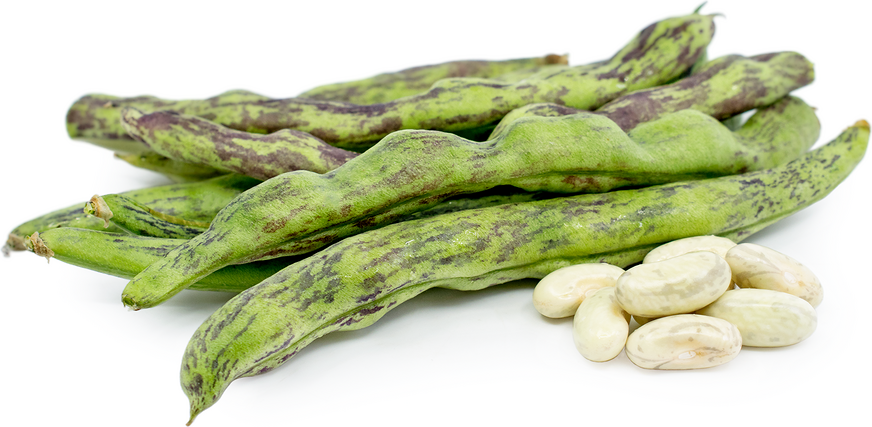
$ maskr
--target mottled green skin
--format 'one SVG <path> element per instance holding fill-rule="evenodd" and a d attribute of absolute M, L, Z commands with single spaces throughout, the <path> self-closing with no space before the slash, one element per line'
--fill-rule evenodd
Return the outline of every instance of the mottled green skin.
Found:
<path fill-rule="evenodd" d="M 792 52 L 764 54 L 748 58 L 736 55 L 724 56 L 708 62 L 695 74 L 672 84 L 634 92 L 619 98 L 599 108 L 596 113 L 605 115 L 620 125 L 623 130 L 633 129 L 641 123 L 653 120 L 671 112 L 687 109 L 693 109 L 722 120 L 753 109 L 768 105 L 787 95 L 792 91 L 809 84 L 815 79 L 813 65 L 802 55 Z M 510 123 L 522 117 L 533 116 L 546 116 L 553 117 L 578 113 L 577 109 L 555 104 L 533 104 L 518 109 L 507 114 L 492 133 L 491 138 L 506 130 Z"/>
<path fill-rule="evenodd" d="M 177 183 L 194 182 L 216 177 L 227 173 L 227 171 L 222 171 L 206 165 L 191 163 L 170 158 L 154 152 L 149 151 L 145 152 L 128 154 L 116 153 L 115 156 L 120 159 L 135 167 L 150 170 L 164 175 Z"/>
<path fill-rule="evenodd" d="M 211 221 L 220 210 L 241 193 L 255 186 L 261 181 L 239 175 L 227 175 L 208 180 L 192 183 L 167 185 L 119 193 L 132 198 L 138 202 L 164 214 L 180 217 L 192 221 Z M 86 201 L 49 213 L 21 224 L 10 233 L 4 250 L 25 250 L 24 238 L 36 232 L 42 233 L 47 230 L 59 227 L 71 227 L 114 232 L 123 232 L 120 228 L 113 225 L 104 229 L 104 220 L 95 217 L 85 215 L 83 211 Z"/>
<path fill-rule="evenodd" d="M 321 175 L 301 170 L 276 177 L 243 194 L 221 211 L 207 230 L 144 271 L 128 284 L 121 297 L 125 305 L 136 309 L 156 306 L 209 272 L 228 264 L 313 250 L 311 244 L 327 244 L 336 239 L 399 220 L 405 215 L 424 210 L 453 195 L 478 192 L 506 184 L 525 190 L 568 193 L 603 192 L 624 187 L 650 185 L 733 174 L 772 166 L 786 157 L 794 158 L 813 144 L 820 130 L 812 109 L 797 99 L 776 115 L 782 119 L 758 123 L 795 130 L 769 130 L 760 142 L 735 136 L 715 119 L 693 110 L 681 111 L 642 125 L 628 135 L 607 118 L 589 112 L 560 117 L 530 117 L 516 121 L 500 138 L 482 143 L 465 140 L 454 135 L 431 131 L 401 131 L 390 135 L 373 148 L 330 173 Z M 793 140 L 800 130 L 808 133 Z"/>
<path fill-rule="evenodd" d="M 282 130 L 266 135 L 250 133 L 231 129 L 198 117 L 163 111 L 146 114 L 131 108 L 125 108 L 122 112 L 122 125 L 134 139 L 142 142 L 155 152 L 175 160 L 207 166 L 223 172 L 233 172 L 265 180 L 289 171 L 302 170 L 324 173 L 335 169 L 360 154 L 329 145 L 317 138 L 304 132 L 288 129 Z"/>
<path fill-rule="evenodd" d="M 68 135 L 72 138 L 86 141 L 122 154 L 148 152 L 148 147 L 130 138 L 126 133 L 120 123 L 120 110 L 125 107 L 131 107 L 146 111 L 167 110 L 181 111 L 192 115 L 228 104 L 266 100 L 270 98 L 244 90 L 233 90 L 205 100 L 191 100 L 175 101 L 165 100 L 151 96 L 142 96 L 123 98 L 115 96 L 99 94 L 87 95 L 74 103 L 68 111 L 66 119 Z"/>
<path fill-rule="evenodd" d="M 605 262 L 624 267 L 642 260 L 647 251 L 671 240 L 700 235 L 719 235 L 737 241 L 823 198 L 853 171 L 865 152 L 869 136 L 868 124 L 851 127 L 834 141 L 787 164 L 770 169 L 726 177 L 593 195 L 578 196 L 459 212 L 426 219 L 395 224 L 346 239 L 287 268 L 229 301 L 198 328 L 184 353 L 181 370 L 181 384 L 191 403 L 191 419 L 214 403 L 233 380 L 273 370 L 317 338 L 334 331 L 351 330 L 369 326 L 394 307 L 428 289 L 438 287 L 462 290 L 476 290 L 522 278 L 540 278 L 559 268 L 579 263 Z"/>
<path fill-rule="evenodd" d="M 41 232 L 39 236 L 47 247 L 54 252 L 54 258 L 63 262 L 121 278 L 130 279 L 151 264 L 164 256 L 186 240 L 181 239 L 170 239 L 122 234 L 73 228 L 59 228 Z M 274 260 L 238 265 L 227 266 L 205 277 L 189 288 L 196 290 L 239 292 L 256 284 L 301 258 L 288 257 Z"/>
<path fill-rule="evenodd" d="M 405 69 L 400 71 L 381 74 L 368 78 L 359 80 L 320 86 L 302 93 L 297 97 L 316 100 L 345 102 L 362 105 L 383 103 L 427 91 L 436 81 L 447 78 L 460 78 L 464 77 L 487 78 L 507 82 L 518 81 L 554 65 L 567 65 L 567 56 L 550 54 L 543 57 L 518 59 L 499 61 L 469 60 L 454 61 Z"/>
<path fill-rule="evenodd" d="M 263 100 L 188 107 L 191 102 L 161 108 L 201 117 L 234 129 L 257 133 L 269 133 L 284 129 L 295 129 L 307 132 L 332 145 L 357 151 L 369 147 L 391 132 L 403 129 L 430 129 L 454 132 L 477 128 L 496 122 L 511 110 L 527 104 L 549 102 L 581 109 L 594 109 L 626 93 L 666 83 L 681 75 L 694 64 L 710 42 L 714 31 L 712 16 L 694 14 L 683 17 L 667 19 L 649 26 L 612 58 L 593 67 L 586 66 L 572 67 L 551 73 L 546 76 L 538 75 L 513 84 L 474 78 L 442 79 L 427 92 L 381 104 L 361 105 L 296 98 L 276 100 Z M 86 96 L 75 103 L 67 117 L 67 128 L 71 138 L 101 141 L 114 138 L 128 138 L 120 123 L 120 106 L 101 104 Z M 144 105 L 134 107 L 146 112 L 155 110 Z M 105 117 L 100 122 L 92 119 L 96 116 Z"/>
<path fill-rule="evenodd" d="M 186 224 L 174 223 L 158 217 L 153 214 L 150 208 L 129 197 L 119 194 L 101 196 L 106 205 L 112 211 L 111 223 L 130 234 L 144 236 L 173 239 L 188 239 L 196 236 L 205 231 L 205 227 L 197 227 Z"/>

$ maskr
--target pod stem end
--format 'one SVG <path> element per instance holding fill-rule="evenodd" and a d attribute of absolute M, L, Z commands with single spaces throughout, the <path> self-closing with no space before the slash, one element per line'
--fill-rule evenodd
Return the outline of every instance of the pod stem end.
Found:
<path fill-rule="evenodd" d="M 53 251 L 45 245 L 45 243 L 40 237 L 38 232 L 34 232 L 31 236 L 28 237 L 26 242 L 28 249 L 29 249 L 39 256 L 45 257 L 48 263 L 50 259 L 55 255 Z"/>
<path fill-rule="evenodd" d="M 104 221 L 104 228 L 108 228 L 110 224 L 110 220 L 114 215 L 113 213 L 103 199 L 103 198 L 98 195 L 94 195 L 84 207 L 84 213 L 90 215 L 96 216 Z"/>

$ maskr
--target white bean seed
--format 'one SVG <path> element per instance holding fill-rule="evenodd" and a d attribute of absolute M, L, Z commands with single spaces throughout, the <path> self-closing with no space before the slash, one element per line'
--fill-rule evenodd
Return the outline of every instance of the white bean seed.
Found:
<path fill-rule="evenodd" d="M 647 369 L 695 369 L 712 367 L 723 364 L 735 358 L 742 346 L 742 338 L 736 326 L 724 320 L 702 315 L 682 314 L 653 320 L 635 330 L 628 338 L 626 349 L 629 359 L 638 366 Z"/>
<path fill-rule="evenodd" d="M 737 245 L 731 239 L 710 235 L 708 236 L 699 236 L 681 239 L 670 242 L 655 248 L 646 255 L 643 261 L 645 264 L 667 260 L 685 254 L 700 251 L 706 251 L 714 253 L 723 258 L 730 249 Z"/>
<path fill-rule="evenodd" d="M 743 243 L 729 250 L 725 258 L 731 268 L 734 282 L 741 288 L 751 288 L 775 290 L 797 296 L 807 301 L 814 307 L 818 306 L 823 298 L 823 290 L 819 279 L 806 267 L 789 256 L 759 245 L 748 243 Z"/>
<path fill-rule="evenodd" d="M 813 333 L 817 324 L 816 312 L 808 302 L 798 297 L 783 292 L 761 289 L 738 289 L 727 292 L 713 303 L 696 313 L 726 320 L 737 326 L 742 336 L 743 345 L 758 347 L 778 347 L 792 345 L 805 339 Z"/>
<path fill-rule="evenodd" d="M 622 310 L 615 300 L 614 287 L 607 287 L 597 291 L 582 302 L 574 316 L 573 325 L 573 337 L 577 349 L 586 359 L 596 362 L 604 362 L 612 359 L 619 355 L 626 343 L 629 332 L 629 314 Z"/>
<path fill-rule="evenodd" d="M 617 279 L 616 298 L 621 307 L 630 314 L 646 317 L 654 317 L 693 312 L 713 302 L 725 292 L 731 283 L 730 268 L 723 258 L 710 252 L 694 252 L 656 263 L 639 265 L 628 270 Z"/>
<path fill-rule="evenodd" d="M 598 290 L 605 287 L 614 287 L 617 279 L 625 270 L 609 264 L 599 263 L 575 265 L 556 270 L 543 278 L 536 286 L 533 293 L 533 304 L 537 311 L 546 317 L 557 318 L 569 317 L 574 315 L 579 306 L 584 299 Z"/>

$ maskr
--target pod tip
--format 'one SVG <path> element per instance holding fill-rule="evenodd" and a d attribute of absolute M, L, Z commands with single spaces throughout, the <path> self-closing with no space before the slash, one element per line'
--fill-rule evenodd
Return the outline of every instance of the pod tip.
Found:
<path fill-rule="evenodd" d="M 851 127 L 856 127 L 864 129 L 868 131 L 870 130 L 870 124 L 866 120 L 862 119 L 858 121 Z"/>
<path fill-rule="evenodd" d="M 27 250 L 25 239 L 21 236 L 11 233 L 10 233 L 7 239 L 6 243 L 3 248 L 4 255 L 8 256 L 10 251 L 22 251 Z"/>

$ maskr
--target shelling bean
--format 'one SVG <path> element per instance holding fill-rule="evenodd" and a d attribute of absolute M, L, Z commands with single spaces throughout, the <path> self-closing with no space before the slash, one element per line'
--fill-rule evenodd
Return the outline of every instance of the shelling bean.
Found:
<path fill-rule="evenodd" d="M 728 321 L 712 317 L 693 314 L 682 314 L 653 320 L 638 328 L 629 336 L 626 346 L 627 355 L 632 362 L 641 368 L 650 369 L 674 370 L 707 368 L 727 363 L 737 356 L 742 346 L 742 337 L 737 328 Z"/>
<path fill-rule="evenodd" d="M 819 279 L 806 267 L 792 258 L 779 252 L 756 244 L 744 243 L 733 248 L 728 252 L 725 259 L 729 264 L 732 271 L 733 281 L 741 288 L 747 288 L 768 289 L 783 292 L 797 296 L 807 301 L 814 307 L 818 306 L 823 298 L 823 290 Z"/>
<path fill-rule="evenodd" d="M 608 361 L 618 356 L 626 344 L 629 332 L 629 315 L 617 304 L 613 287 L 599 289 L 581 303 L 576 312 L 573 321 L 573 337 L 577 349 L 586 359 L 596 362 L 603 362 Z"/>
<path fill-rule="evenodd" d="M 615 286 L 617 278 L 625 271 L 619 267 L 602 263 L 575 265 L 559 269 L 545 276 L 536 286 L 533 293 L 533 305 L 540 314 L 552 318 L 560 318 L 572 316 L 585 299 L 602 288 Z"/>
<path fill-rule="evenodd" d="M 743 345 L 758 347 L 779 347 L 795 344 L 809 337 L 815 330 L 817 323 L 816 313 L 811 304 L 801 298 L 782 292 L 763 289 L 738 289 L 727 292 L 713 303 L 696 313 L 726 320 L 735 325 L 741 333 Z"/>
<path fill-rule="evenodd" d="M 732 240 L 716 236 L 698 236 L 677 240 L 666 244 L 652 250 L 644 259 L 643 263 L 650 263 L 659 262 L 692 252 L 703 251 L 713 252 L 723 258 L 726 256 L 727 251 L 737 245 Z"/>
<path fill-rule="evenodd" d="M 617 300 L 623 309 L 632 314 L 647 317 L 653 317 L 692 312 L 713 302 L 726 291 L 731 279 L 729 265 L 719 256 L 710 252 L 694 252 L 656 263 L 639 265 L 628 270 L 618 278 L 616 289 Z"/>

